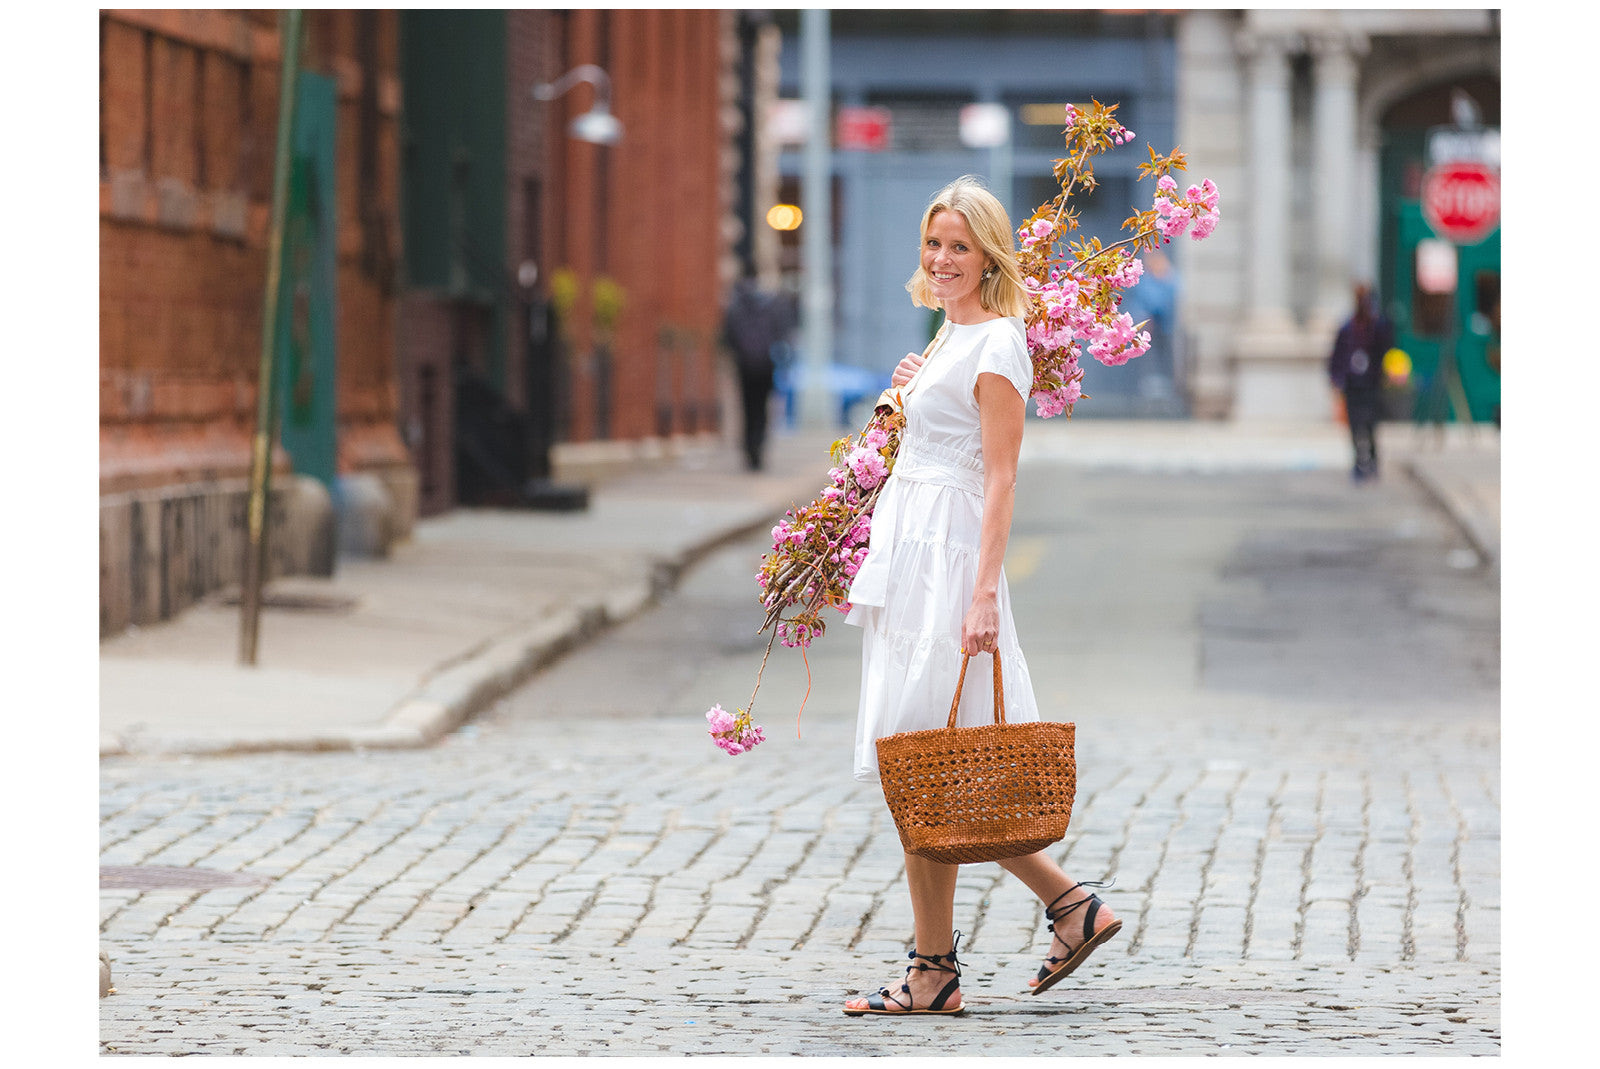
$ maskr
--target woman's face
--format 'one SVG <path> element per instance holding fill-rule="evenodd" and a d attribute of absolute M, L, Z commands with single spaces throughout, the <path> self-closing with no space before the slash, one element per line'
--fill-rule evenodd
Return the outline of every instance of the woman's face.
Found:
<path fill-rule="evenodd" d="M 921 254 L 921 266 L 929 282 L 932 295 L 938 299 L 947 312 L 982 308 L 978 295 L 982 274 L 990 262 L 975 240 L 963 215 L 953 209 L 938 212 L 930 221 Z"/>

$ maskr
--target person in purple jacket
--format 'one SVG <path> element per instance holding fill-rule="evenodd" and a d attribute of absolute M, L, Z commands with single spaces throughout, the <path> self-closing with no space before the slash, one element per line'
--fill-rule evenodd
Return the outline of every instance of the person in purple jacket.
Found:
<path fill-rule="evenodd" d="M 1377 477 L 1378 465 L 1375 431 L 1381 412 L 1382 358 L 1394 344 L 1394 330 L 1390 321 L 1381 314 L 1370 286 L 1364 283 L 1355 286 L 1355 311 L 1339 329 L 1328 362 L 1329 379 L 1343 393 L 1347 420 L 1351 432 L 1354 455 L 1353 478 L 1359 482 Z"/>

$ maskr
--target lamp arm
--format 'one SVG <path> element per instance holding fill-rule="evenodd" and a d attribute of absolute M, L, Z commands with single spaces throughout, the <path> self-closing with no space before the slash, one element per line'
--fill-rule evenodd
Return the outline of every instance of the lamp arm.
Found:
<path fill-rule="evenodd" d="M 595 86 L 597 103 L 602 110 L 609 110 L 610 100 L 610 80 L 606 72 L 595 64 L 584 64 L 572 69 L 553 82 L 535 85 L 532 91 L 537 100 L 552 100 L 571 89 L 580 81 L 586 81 Z"/>

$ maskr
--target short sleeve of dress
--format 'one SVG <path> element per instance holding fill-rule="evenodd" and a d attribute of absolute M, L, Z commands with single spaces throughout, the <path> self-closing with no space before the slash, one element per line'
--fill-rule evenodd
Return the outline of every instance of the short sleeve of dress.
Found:
<path fill-rule="evenodd" d="M 977 363 L 973 378 L 973 385 L 975 390 L 977 375 L 986 372 L 998 374 L 1010 381 L 1025 401 L 1030 397 L 1034 373 L 1027 350 L 1022 320 L 1009 318 L 998 322 L 984 342 Z"/>

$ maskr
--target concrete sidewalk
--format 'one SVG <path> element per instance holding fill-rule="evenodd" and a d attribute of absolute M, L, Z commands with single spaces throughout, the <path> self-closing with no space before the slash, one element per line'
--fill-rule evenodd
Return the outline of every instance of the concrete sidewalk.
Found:
<path fill-rule="evenodd" d="M 112 637 L 99 646 L 101 755 L 411 747 L 429 745 L 573 644 L 640 611 L 675 583 L 683 568 L 728 539 L 765 526 L 794 503 L 809 501 L 826 481 L 827 445 L 838 434 L 822 431 L 779 436 L 770 444 L 768 470 L 749 474 L 731 447 L 705 446 L 592 486 L 590 508 L 577 513 L 463 509 L 418 522 L 413 537 L 384 560 L 341 560 L 333 578 L 287 577 L 271 583 L 259 628 L 257 666 L 238 664 L 239 611 L 236 591 L 220 593 L 169 621 Z"/>
<path fill-rule="evenodd" d="M 1445 435 L 1410 427 L 1392 428 L 1388 439 L 1380 438 L 1380 450 L 1387 445 L 1407 472 L 1454 520 L 1487 569 L 1498 577 L 1501 559 L 1501 459 L 1499 430 L 1491 427 L 1451 428 Z"/>
<path fill-rule="evenodd" d="M 583 513 L 461 510 L 419 522 L 412 539 L 383 561 L 343 560 L 333 578 L 289 577 L 272 583 L 260 624 L 258 665 L 238 665 L 239 609 L 226 593 L 193 607 L 176 619 L 107 639 L 99 646 L 101 755 L 417 747 L 429 745 L 514 687 L 564 650 L 649 606 L 696 559 L 732 538 L 768 525 L 788 507 L 809 501 L 826 482 L 827 444 L 842 431 L 829 430 L 775 435 L 767 472 L 745 473 L 732 447 L 706 448 L 597 484 Z M 1030 421 L 1022 462 L 1206 473 L 1246 469 L 1343 470 L 1349 466 L 1349 442 L 1342 427 L 1080 420 Z M 1499 570 L 1499 435 L 1493 428 L 1452 428 L 1440 437 L 1405 425 L 1385 425 L 1379 446 L 1388 473 L 1408 472 L 1455 520 L 1486 566 Z"/>

